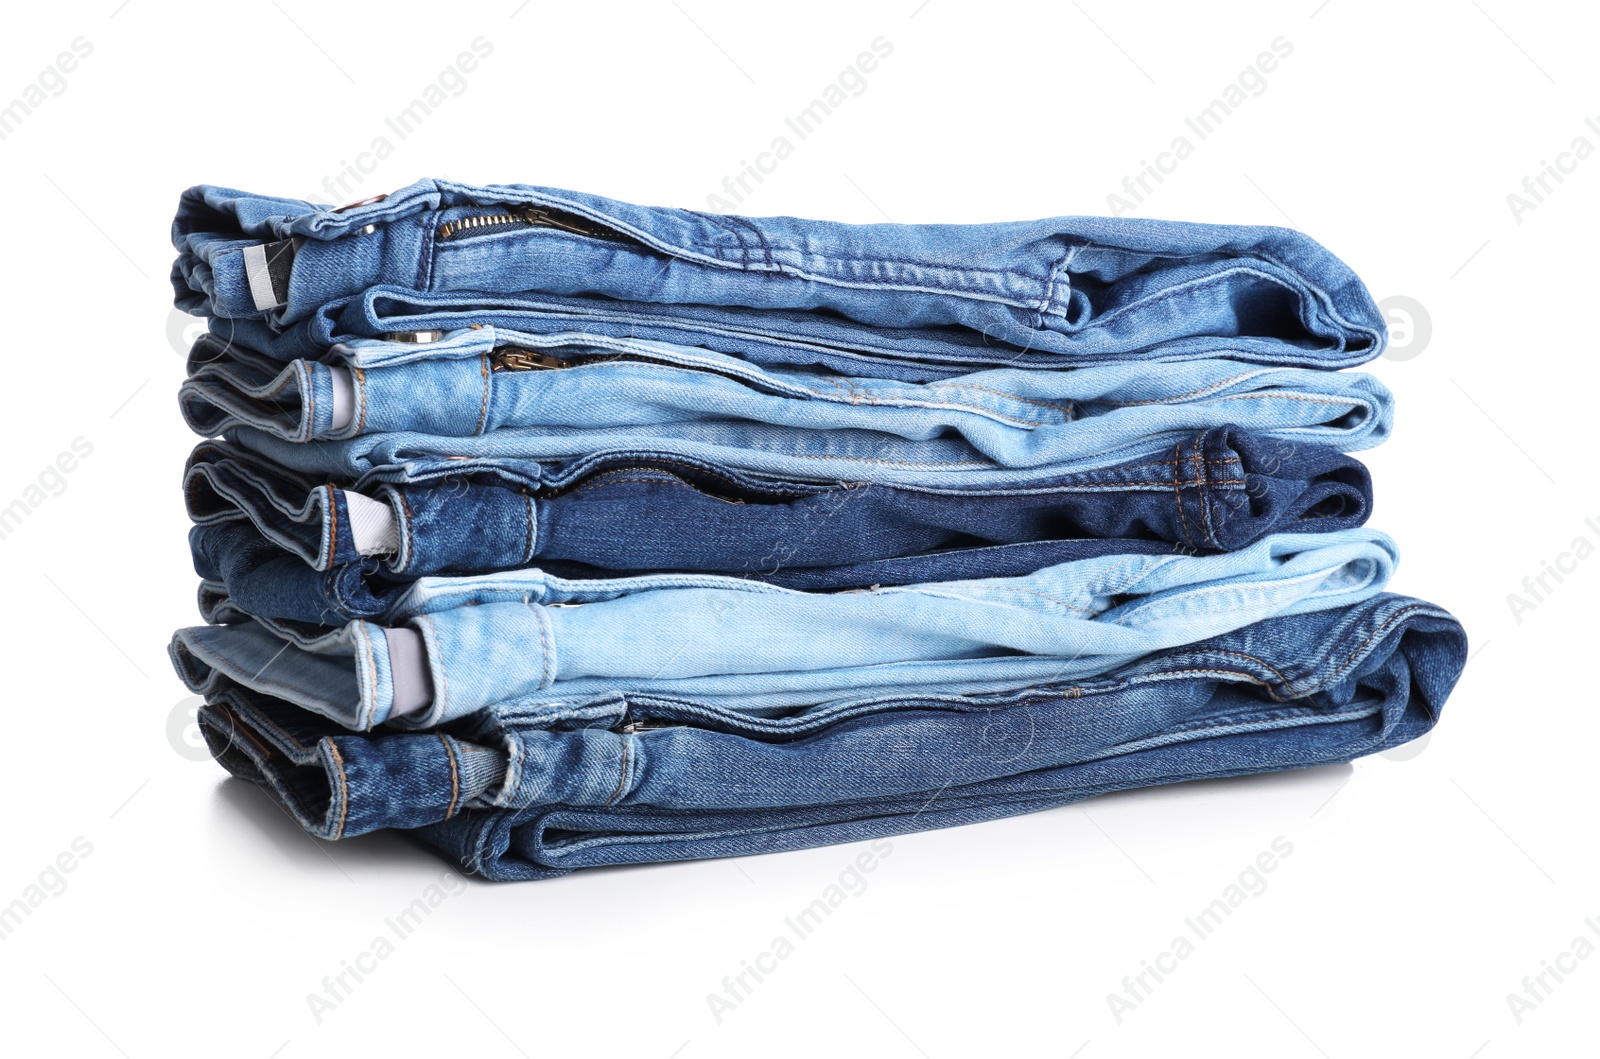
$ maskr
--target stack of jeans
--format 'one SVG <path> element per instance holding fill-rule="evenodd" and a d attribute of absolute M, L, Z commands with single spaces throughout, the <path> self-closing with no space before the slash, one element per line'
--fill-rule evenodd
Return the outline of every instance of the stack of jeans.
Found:
<path fill-rule="evenodd" d="M 183 477 L 204 625 L 178 631 L 170 649 L 217 762 L 266 788 L 310 834 L 329 839 L 400 828 L 489 879 L 543 878 L 593 866 L 756 853 L 874 838 L 1046 809 L 1119 789 L 1349 761 L 1412 740 L 1431 728 L 1466 659 L 1463 629 L 1438 606 L 1385 591 L 1398 555 L 1389 537 L 1364 527 L 1373 499 L 1368 471 L 1347 453 L 1380 444 L 1391 426 L 1391 394 L 1357 366 L 1383 351 L 1384 324 L 1359 278 L 1318 244 L 1292 230 L 1078 217 L 984 225 L 870 225 L 703 214 L 527 185 L 473 186 L 430 180 L 338 210 L 207 186 L 183 194 L 175 224 L 177 305 L 210 321 L 192 350 L 179 404 L 201 441 Z"/>

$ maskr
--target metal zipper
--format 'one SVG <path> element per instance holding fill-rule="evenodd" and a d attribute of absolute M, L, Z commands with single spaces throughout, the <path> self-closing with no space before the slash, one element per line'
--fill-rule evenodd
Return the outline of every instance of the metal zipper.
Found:
<path fill-rule="evenodd" d="M 625 722 L 617 729 L 620 733 L 627 734 L 677 727 L 684 727 L 681 723 L 651 718 L 636 718 Z"/>
<path fill-rule="evenodd" d="M 506 213 L 471 215 L 441 224 L 436 231 L 438 239 L 449 239 L 462 232 L 477 229 L 504 226 L 525 225 L 535 227 L 546 227 L 595 238 L 613 241 L 636 242 L 631 237 L 578 215 L 534 205 L 511 207 Z"/>
<path fill-rule="evenodd" d="M 512 346 L 503 346 L 493 350 L 490 358 L 492 371 L 501 372 L 518 372 L 522 371 L 562 369 L 572 366 L 572 362 L 541 351 Z"/>
<path fill-rule="evenodd" d="M 739 373 L 704 365 L 684 365 L 668 359 L 629 353 L 595 353 L 573 358 L 562 358 L 543 351 L 508 345 L 494 348 L 490 354 L 491 370 L 497 372 L 517 372 L 564 369 L 586 364 L 603 363 L 638 363 L 720 376 L 747 385 L 752 381 Z"/>

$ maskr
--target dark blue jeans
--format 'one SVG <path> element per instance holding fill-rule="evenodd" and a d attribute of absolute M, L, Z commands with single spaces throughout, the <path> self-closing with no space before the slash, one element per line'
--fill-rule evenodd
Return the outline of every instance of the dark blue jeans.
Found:
<path fill-rule="evenodd" d="M 1038 686 L 1002 695 L 942 696 L 937 688 L 871 713 L 810 723 L 804 710 L 778 719 L 709 713 L 693 703 L 618 696 L 582 712 L 544 712 L 513 721 L 503 715 L 425 733 L 354 733 L 305 711 L 223 682 L 199 717 L 212 754 L 231 772 L 264 785 L 314 836 L 337 839 L 382 828 L 406 828 L 470 870 L 493 879 L 541 879 L 583 867 L 759 853 L 875 838 L 1050 808 L 1113 790 L 1340 762 L 1405 743 L 1431 729 L 1466 660 L 1462 626 L 1437 606 L 1388 593 L 1345 609 L 1272 619 L 1212 639 L 1151 654 L 1100 679 Z M 599 791 L 592 799 L 571 800 L 575 791 Z"/>
<path fill-rule="evenodd" d="M 735 574 L 794 588 L 819 590 L 1020 575 L 1063 562 L 1107 554 L 1233 551 L 1274 532 L 1323 532 L 1362 525 L 1371 510 L 1371 483 L 1364 465 L 1346 455 L 1224 427 L 1197 434 L 1162 458 L 1067 475 L 1024 488 L 927 488 L 854 483 L 778 482 L 669 459 L 639 459 L 593 471 L 552 491 L 512 478 L 454 477 L 366 488 L 363 494 L 384 502 L 396 523 L 393 550 L 378 554 L 357 544 L 346 490 L 301 478 L 223 443 L 204 443 L 194 453 L 186 480 L 196 571 L 246 611 L 260 616 L 324 623 L 380 616 L 414 578 L 541 566 L 561 576 L 589 577 L 674 570 Z"/>

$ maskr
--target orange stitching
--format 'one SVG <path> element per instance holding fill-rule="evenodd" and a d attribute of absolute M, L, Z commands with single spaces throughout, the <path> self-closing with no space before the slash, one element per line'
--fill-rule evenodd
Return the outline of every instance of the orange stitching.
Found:
<path fill-rule="evenodd" d="M 1205 470 L 1200 461 L 1200 445 L 1197 437 L 1193 442 L 1193 463 L 1198 500 L 1201 506 L 1202 524 L 1213 547 L 1221 548 L 1215 537 L 1211 523 L 1209 499 L 1204 482 Z"/>
<path fill-rule="evenodd" d="M 307 745 L 302 742 L 282 727 L 263 714 L 258 713 L 255 718 L 264 723 L 285 740 L 291 743 L 300 750 L 308 749 Z M 247 725 L 236 715 L 233 719 L 239 727 L 246 729 L 246 735 L 251 725 Z M 238 710 L 237 705 L 233 709 Z"/>
<path fill-rule="evenodd" d="M 1180 441 L 1175 447 L 1175 456 L 1173 476 L 1173 486 L 1177 511 L 1180 522 L 1180 528 L 1186 541 L 1193 547 L 1195 543 L 1193 538 L 1189 531 L 1180 486 L 1180 468 L 1182 460 Z"/>
<path fill-rule="evenodd" d="M 393 491 L 400 499 L 405 519 L 406 561 L 405 565 L 408 569 L 415 560 L 414 547 L 412 529 L 413 517 L 403 488 L 397 487 Z"/>
<path fill-rule="evenodd" d="M 440 739 L 446 750 L 449 759 L 451 774 L 451 797 L 444 819 L 449 820 L 455 813 L 460 787 L 456 756 L 450 740 L 442 733 L 435 733 Z"/>
<path fill-rule="evenodd" d="M 630 735 L 623 735 L 623 746 L 619 778 L 617 786 L 610 797 L 606 800 L 605 805 L 610 805 L 622 794 L 628 774 L 628 768 L 632 741 L 634 737 Z"/>
<path fill-rule="evenodd" d="M 342 837 L 346 825 L 349 800 L 348 786 L 343 759 L 332 737 L 324 737 L 323 741 L 331 753 L 335 763 L 339 780 L 340 794 L 340 808 L 338 824 L 332 837 L 335 841 Z"/>
<path fill-rule="evenodd" d="M 328 490 L 328 499 L 325 505 L 328 513 L 326 552 L 326 557 L 322 564 L 322 570 L 330 569 L 333 565 L 333 561 L 337 540 L 337 497 L 335 493 L 336 488 L 331 483 L 324 487 Z"/>

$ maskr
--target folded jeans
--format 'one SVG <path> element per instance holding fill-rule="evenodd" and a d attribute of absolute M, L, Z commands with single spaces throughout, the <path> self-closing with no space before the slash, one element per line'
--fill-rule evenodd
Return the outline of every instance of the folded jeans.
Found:
<path fill-rule="evenodd" d="M 197 315 L 265 320 L 280 329 L 379 285 L 433 292 L 529 293 L 587 300 L 621 308 L 667 304 L 715 307 L 736 321 L 766 311 L 825 318 L 872 328 L 954 335 L 955 349 L 1001 361 L 1016 349 L 1056 354 L 1077 363 L 1169 353 L 1338 368 L 1366 361 L 1382 352 L 1385 325 L 1354 272 L 1308 236 L 1281 228 L 1081 217 L 969 225 L 851 224 L 783 217 L 747 218 L 630 204 L 591 194 L 525 185 L 471 186 L 443 180 L 426 180 L 341 211 L 206 185 L 182 194 L 172 232 L 179 255 L 171 274 L 178 306 Z"/>
<path fill-rule="evenodd" d="M 779 482 L 706 474 L 670 461 L 631 460 L 550 491 L 470 474 L 351 491 L 291 474 L 223 442 L 205 442 L 192 454 L 185 482 L 195 568 L 202 578 L 221 583 L 242 609 L 258 615 L 321 623 L 382 615 L 417 576 L 482 573 L 531 566 L 588 577 L 671 570 L 725 573 L 792 587 L 827 589 L 1017 575 L 1080 558 L 1124 552 L 1155 554 L 1239 549 L 1273 532 L 1326 532 L 1362 525 L 1371 509 L 1370 478 L 1358 460 L 1320 448 L 1262 438 L 1221 426 L 1181 442 L 1163 459 L 1065 475 L 1021 489 L 938 489 L 854 483 Z"/>
<path fill-rule="evenodd" d="M 1450 615 L 1420 600 L 1385 594 L 1348 607 L 1261 622 L 1211 639 L 1151 654 L 1096 680 L 1043 683 L 1003 695 L 952 695 L 937 687 L 915 690 L 886 710 L 818 721 L 802 714 L 764 721 L 691 703 L 624 695 L 596 710 L 487 717 L 450 731 L 356 733 L 228 681 L 214 687 L 199 720 L 213 753 L 228 770 L 261 783 L 315 836 L 336 839 L 383 828 L 411 829 L 491 878 L 541 877 L 583 866 L 758 852 L 874 837 L 1063 804 L 1105 790 L 1348 760 L 1402 743 L 1430 729 L 1466 658 L 1465 634 Z"/>
<path fill-rule="evenodd" d="M 419 579 L 380 624 L 357 620 L 334 630 L 262 618 L 178 630 L 170 651 L 179 675 L 198 693 L 224 677 L 362 731 L 386 722 L 422 728 L 496 709 L 584 701 L 621 692 L 674 694 L 735 702 L 752 711 L 781 711 L 827 703 L 836 710 L 904 688 L 943 684 L 964 692 L 1100 674 L 1149 652 L 1223 633 L 1264 619 L 1331 609 L 1366 600 L 1384 589 L 1397 558 L 1392 540 L 1374 530 L 1354 529 L 1322 534 L 1275 534 L 1239 551 L 1208 556 L 1111 555 L 1046 568 L 1025 577 L 935 583 L 827 594 L 801 592 L 720 575 L 667 574 L 568 582 L 536 569 L 467 577 Z"/>

